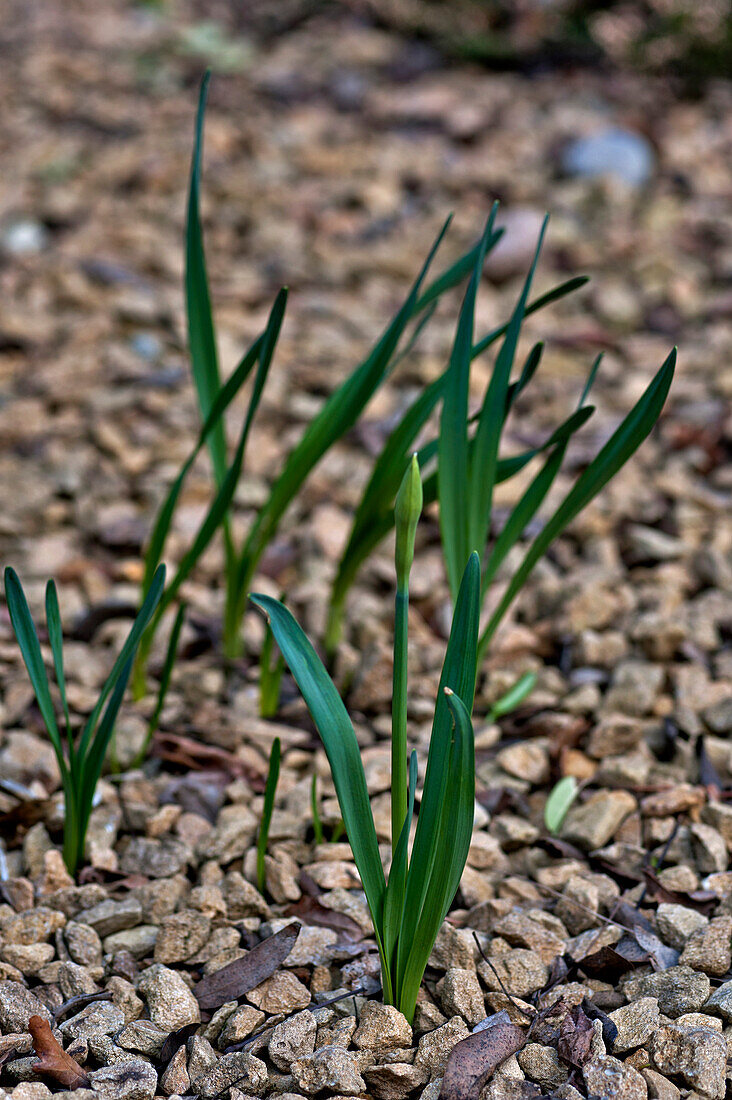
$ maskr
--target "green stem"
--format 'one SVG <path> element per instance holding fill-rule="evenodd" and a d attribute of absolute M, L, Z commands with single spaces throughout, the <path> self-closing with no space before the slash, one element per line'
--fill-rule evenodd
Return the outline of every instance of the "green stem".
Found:
<path fill-rule="evenodd" d="M 408 644 L 408 612 L 409 592 L 407 583 L 397 587 L 395 599 L 394 652 L 393 673 L 392 724 L 391 791 L 392 854 L 396 846 L 406 817 L 408 804 L 407 753 L 407 672 Z"/>
<path fill-rule="evenodd" d="M 332 664 L 342 637 L 343 617 L 345 597 L 331 600 L 329 607 L 324 645 L 328 663 Z"/>

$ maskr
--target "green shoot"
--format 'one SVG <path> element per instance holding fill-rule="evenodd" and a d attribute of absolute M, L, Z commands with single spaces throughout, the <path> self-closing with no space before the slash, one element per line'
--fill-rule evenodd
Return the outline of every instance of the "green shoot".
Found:
<path fill-rule="evenodd" d="M 480 590 L 480 566 L 476 553 L 469 557 L 460 586 L 438 692 L 424 782 L 411 859 L 408 848 L 417 781 L 416 752 L 407 764 L 405 717 L 407 640 L 406 631 L 406 596 L 420 502 L 417 463 L 413 459 L 402 482 L 396 519 L 397 619 L 394 649 L 394 674 L 391 867 L 387 879 L 382 866 L 358 742 L 346 709 L 322 662 L 292 615 L 280 602 L 259 594 L 250 597 L 269 617 L 273 633 L 314 720 L 328 757 L 344 825 L 368 902 L 380 956 L 384 999 L 412 1020 L 422 976 L 437 935 L 457 891 L 467 857 L 472 830 L 474 807 L 474 746 L 471 719 L 477 668 Z"/>
<path fill-rule="evenodd" d="M 267 622 L 260 658 L 260 677 L 259 681 L 260 695 L 260 715 L 264 718 L 272 718 L 276 715 L 279 705 L 281 685 L 285 664 L 282 656 L 279 652 L 273 657 L 273 652 L 275 644 L 273 635 L 270 627 Z"/>
<path fill-rule="evenodd" d="M 491 724 L 518 708 L 523 701 L 530 695 L 536 685 L 537 677 L 535 673 L 530 671 L 523 674 L 506 693 L 493 704 L 487 716 L 487 722 Z"/>
<path fill-rule="evenodd" d="M 264 795 L 264 803 L 257 844 L 257 882 L 260 893 L 264 894 L 266 881 L 265 870 L 265 858 L 277 785 L 279 777 L 281 754 L 281 745 L 279 737 L 275 737 L 270 754 L 269 765 Z"/>
<path fill-rule="evenodd" d="M 186 603 L 181 603 L 177 610 L 175 619 L 169 636 L 167 649 L 159 683 L 156 704 L 148 725 L 146 736 L 142 746 L 136 755 L 132 763 L 133 768 L 140 767 L 146 758 L 151 744 L 158 727 L 170 684 L 173 670 L 178 653 L 178 647 L 187 609 Z"/>
<path fill-rule="evenodd" d="M 545 806 L 544 817 L 546 828 L 552 835 L 556 835 L 560 830 L 569 809 L 579 793 L 579 784 L 574 776 L 569 775 L 564 777 L 557 782 L 550 793 Z"/>
<path fill-rule="evenodd" d="M 322 844 L 324 840 L 322 821 L 320 814 L 317 786 L 317 774 L 313 773 L 310 798 L 314 837 L 314 841 L 316 845 Z"/>
<path fill-rule="evenodd" d="M 63 659 L 63 633 L 55 583 L 49 579 L 46 590 L 46 618 L 55 674 L 64 717 L 64 738 L 60 735 L 46 669 L 37 633 L 20 580 L 12 568 L 5 569 L 5 594 L 11 622 L 47 732 L 57 758 L 63 786 L 65 814 L 63 856 L 68 870 L 74 875 L 83 857 L 85 841 L 97 783 L 100 777 L 140 640 L 159 602 L 165 583 L 165 567 L 161 566 L 156 570 L 149 589 L 128 636 L 100 693 L 97 703 L 79 735 L 74 736 L 67 699 Z"/>

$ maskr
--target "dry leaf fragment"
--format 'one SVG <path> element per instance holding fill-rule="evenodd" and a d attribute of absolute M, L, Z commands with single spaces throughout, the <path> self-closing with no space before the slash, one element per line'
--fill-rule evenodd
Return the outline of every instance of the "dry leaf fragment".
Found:
<path fill-rule="evenodd" d="M 526 1038 L 525 1032 L 515 1024 L 501 1021 L 457 1043 L 450 1053 L 445 1070 L 439 1100 L 477 1100 L 483 1087 L 503 1061 L 522 1047 Z"/>
<path fill-rule="evenodd" d="M 557 1049 L 559 1057 L 568 1064 L 580 1069 L 586 1064 L 590 1057 L 592 1040 L 594 1033 L 592 1023 L 580 1005 L 575 1005 L 565 1017 L 561 1025 Z"/>
<path fill-rule="evenodd" d="M 193 991 L 203 1012 L 214 1010 L 228 1001 L 237 1000 L 274 973 L 291 952 L 300 930 L 300 923 L 293 922 L 256 946 L 245 956 L 234 961 L 204 978 L 194 986 Z"/>
<path fill-rule="evenodd" d="M 86 1073 L 72 1057 L 63 1050 L 51 1031 L 50 1023 L 43 1017 L 36 1015 L 30 1017 L 28 1025 L 32 1038 L 34 1050 L 39 1060 L 32 1066 L 35 1073 L 48 1075 L 65 1088 L 72 1090 L 82 1087 L 86 1088 L 90 1087 L 90 1080 Z"/>

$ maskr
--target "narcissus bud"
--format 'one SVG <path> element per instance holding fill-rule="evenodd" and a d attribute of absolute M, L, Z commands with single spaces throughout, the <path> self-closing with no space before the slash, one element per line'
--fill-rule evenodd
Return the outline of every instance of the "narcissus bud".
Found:
<path fill-rule="evenodd" d="M 395 561 L 398 587 L 403 588 L 407 586 L 414 555 L 416 529 L 422 511 L 423 499 L 422 485 L 417 455 L 414 454 L 400 486 L 395 503 L 395 528 L 396 534 Z"/>

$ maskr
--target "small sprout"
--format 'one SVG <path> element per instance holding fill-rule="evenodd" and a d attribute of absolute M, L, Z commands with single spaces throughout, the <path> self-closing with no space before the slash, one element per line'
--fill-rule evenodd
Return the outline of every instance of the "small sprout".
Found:
<path fill-rule="evenodd" d="M 165 582 L 165 567 L 161 565 L 155 572 L 149 589 L 126 640 L 100 693 L 97 703 L 79 735 L 74 736 L 67 699 L 63 657 L 63 634 L 55 583 L 49 579 L 46 590 L 46 617 L 53 662 L 64 718 L 64 737 L 60 733 L 45 665 L 36 630 L 20 580 L 12 568 L 5 569 L 5 594 L 11 622 L 47 732 L 58 762 L 64 794 L 64 860 L 70 873 L 75 873 L 83 857 L 86 836 L 97 784 L 103 768 L 140 640 L 160 601 Z"/>
<path fill-rule="evenodd" d="M 285 665 L 283 656 L 279 652 L 273 657 L 275 642 L 270 625 L 268 621 L 265 626 L 265 634 L 260 659 L 260 674 L 259 678 L 260 698 L 260 714 L 262 718 L 273 718 L 277 713 L 279 706 L 282 679 Z"/>
<path fill-rule="evenodd" d="M 398 590 L 407 587 L 414 556 L 414 549 L 417 525 L 422 512 L 423 500 L 422 484 L 419 467 L 418 456 L 414 454 L 403 478 L 395 503 L 395 563 Z"/>
<path fill-rule="evenodd" d="M 273 742 L 269 760 L 269 766 L 264 795 L 264 803 L 257 844 L 257 882 L 260 893 L 264 894 L 266 882 L 265 869 L 265 858 L 277 785 L 279 776 L 281 753 L 281 745 L 280 738 L 276 737 Z"/>
<path fill-rule="evenodd" d="M 545 806 L 544 817 L 546 828 L 553 835 L 558 835 L 568 811 L 579 793 L 579 784 L 574 776 L 568 775 L 559 780 L 555 785 L 549 795 Z"/>
<path fill-rule="evenodd" d="M 537 675 L 530 671 L 523 674 L 509 690 L 492 705 L 487 717 L 488 723 L 493 724 L 500 718 L 510 713 L 519 707 L 522 702 L 530 695 L 537 683 Z"/>

